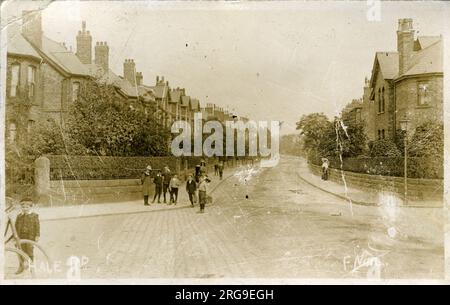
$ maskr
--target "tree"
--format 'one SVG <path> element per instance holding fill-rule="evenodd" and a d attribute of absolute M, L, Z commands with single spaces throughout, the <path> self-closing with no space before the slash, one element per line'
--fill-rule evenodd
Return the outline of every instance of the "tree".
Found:
<path fill-rule="evenodd" d="M 442 158 L 444 151 L 444 131 L 443 124 L 429 121 L 417 127 L 414 134 L 410 140 L 408 144 L 408 154 L 413 157 L 421 157 Z"/>
<path fill-rule="evenodd" d="M 321 113 L 311 113 L 313 114 L 303 115 L 297 123 L 297 130 L 300 130 L 300 135 L 303 136 L 304 142 L 304 148 L 309 152 L 313 151 L 318 152 L 323 144 L 329 139 L 330 132 L 333 128 L 333 124 L 329 120 L 325 114 Z"/>
<path fill-rule="evenodd" d="M 344 122 L 338 119 L 336 119 L 335 123 L 336 129 L 340 131 L 339 134 L 341 135 L 340 140 L 342 143 L 342 157 L 346 158 L 353 157 L 357 157 L 363 155 L 366 151 L 367 136 L 366 136 L 363 123 L 359 122 L 352 121 L 348 122 Z"/>
<path fill-rule="evenodd" d="M 125 156 L 166 155 L 168 151 L 168 145 L 169 133 L 168 129 L 158 123 L 151 113 L 143 111 L 140 107 L 127 103 L 124 99 L 119 98 L 113 86 L 94 81 L 90 81 L 81 89 L 79 98 L 71 105 L 65 128 L 67 134 L 74 142 L 79 143 L 86 148 L 88 154 L 118 156 Z"/>

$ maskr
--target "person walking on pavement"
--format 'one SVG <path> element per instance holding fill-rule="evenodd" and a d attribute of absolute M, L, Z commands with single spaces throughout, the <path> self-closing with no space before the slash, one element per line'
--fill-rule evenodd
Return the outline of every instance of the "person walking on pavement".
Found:
<path fill-rule="evenodd" d="M 152 186 L 151 171 L 151 167 L 149 164 L 146 169 L 141 178 L 142 187 L 144 199 L 144 205 L 147 206 L 149 205 L 148 200 L 149 197 L 152 191 Z"/>
<path fill-rule="evenodd" d="M 207 170 L 206 163 L 204 160 L 201 160 L 200 165 L 200 174 L 205 174 L 205 175 L 207 174 Z"/>
<path fill-rule="evenodd" d="M 156 198 L 158 198 L 158 203 L 161 203 L 160 200 L 162 190 L 163 186 L 163 178 L 160 171 L 158 171 L 156 175 L 153 180 L 153 181 L 155 185 L 155 192 L 152 203 L 154 203 Z"/>
<path fill-rule="evenodd" d="M 214 175 L 217 176 L 219 175 L 219 166 L 220 162 L 219 160 L 215 160 L 214 169 Z"/>
<path fill-rule="evenodd" d="M 190 203 L 191 203 L 191 207 L 194 207 L 194 205 L 196 198 L 197 184 L 193 177 L 193 175 L 189 175 L 186 184 L 186 190 L 188 194 Z"/>
<path fill-rule="evenodd" d="M 224 179 L 223 178 L 224 162 L 222 161 L 221 160 L 218 166 L 218 169 L 220 180 Z"/>
<path fill-rule="evenodd" d="M 328 174 L 329 162 L 327 158 L 322 158 L 322 179 L 326 181 L 327 179 L 328 181 Z"/>
<path fill-rule="evenodd" d="M 208 185 L 209 181 L 208 177 L 206 175 L 202 175 L 199 180 L 200 181 L 199 184 L 198 189 L 199 193 L 200 213 L 204 213 L 205 207 L 207 200 Z"/>
<path fill-rule="evenodd" d="M 163 174 L 163 188 L 162 190 L 164 198 L 164 203 L 166 203 L 166 193 L 168 192 L 171 178 L 171 172 L 168 166 L 167 165 L 164 167 Z"/>
<path fill-rule="evenodd" d="M 179 180 L 177 175 L 176 174 L 171 178 L 169 186 L 170 198 L 170 204 L 173 203 L 176 205 L 177 203 L 179 186 L 181 185 L 181 181 Z"/>

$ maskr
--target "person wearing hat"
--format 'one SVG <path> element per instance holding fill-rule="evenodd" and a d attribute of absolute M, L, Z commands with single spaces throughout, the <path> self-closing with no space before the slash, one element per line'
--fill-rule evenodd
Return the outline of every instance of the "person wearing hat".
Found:
<path fill-rule="evenodd" d="M 141 178 L 142 188 L 144 199 L 144 205 L 147 206 L 149 205 L 148 199 L 152 191 L 152 186 L 151 169 L 152 169 L 150 165 L 148 165 Z"/>
<path fill-rule="evenodd" d="M 200 173 L 203 174 L 207 174 L 207 169 L 205 160 L 202 159 L 200 163 Z"/>
<path fill-rule="evenodd" d="M 152 203 L 154 203 L 156 198 L 158 198 L 158 203 L 162 203 L 160 201 L 160 199 L 163 187 L 163 177 L 160 172 L 159 169 L 156 175 L 153 179 L 153 183 L 155 184 L 155 191 Z"/>
<path fill-rule="evenodd" d="M 322 179 L 326 181 L 327 179 L 328 181 L 328 174 L 329 162 L 327 158 L 322 158 Z"/>
<path fill-rule="evenodd" d="M 22 211 L 17 217 L 15 221 L 15 227 L 17 234 L 20 239 L 25 239 L 33 241 L 38 242 L 40 237 L 40 223 L 38 214 L 31 211 L 33 204 L 33 200 L 30 198 L 25 198 L 20 201 Z M 33 262 L 34 256 L 33 245 L 29 244 L 20 245 L 22 251 L 26 253 L 30 258 Z M 21 274 L 24 270 L 24 262 L 23 258 L 20 258 L 20 264 L 16 274 Z"/>
<path fill-rule="evenodd" d="M 206 175 L 202 175 L 201 177 L 200 175 L 198 189 L 200 208 L 200 213 L 204 213 L 205 207 L 207 200 L 207 194 L 208 184 L 210 181 Z"/>
<path fill-rule="evenodd" d="M 170 194 L 169 187 L 171 179 L 171 172 L 168 166 L 167 165 L 164 167 L 163 174 L 163 186 L 162 191 L 164 198 L 164 203 L 166 203 L 166 193 L 169 191 Z"/>
<path fill-rule="evenodd" d="M 188 194 L 190 203 L 191 203 L 191 207 L 194 207 L 194 203 L 196 199 L 197 184 L 192 174 L 190 174 L 186 183 L 186 190 Z"/>

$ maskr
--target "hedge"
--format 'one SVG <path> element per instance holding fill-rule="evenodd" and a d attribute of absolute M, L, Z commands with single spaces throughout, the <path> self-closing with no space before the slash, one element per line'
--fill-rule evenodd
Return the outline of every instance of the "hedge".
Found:
<path fill-rule="evenodd" d="M 176 170 L 176 165 L 177 159 L 174 157 L 130 157 L 92 156 L 77 156 L 55 155 L 48 155 L 47 157 L 50 161 L 50 180 L 93 180 L 124 179 L 133 179 L 140 178 L 147 165 L 151 165 L 153 169 L 161 169 L 167 164 L 172 170 Z"/>
<path fill-rule="evenodd" d="M 374 157 L 372 158 L 366 157 L 360 158 L 349 158 L 343 159 L 342 166 L 343 170 L 352 172 L 369 174 L 374 175 L 393 176 L 400 177 L 404 176 L 404 157 Z M 408 160 L 408 178 L 443 179 L 444 174 L 443 171 L 443 158 L 426 158 L 410 157 Z M 332 168 L 341 169 L 341 164 L 339 158 L 328 158 L 330 162 L 330 167 Z M 309 161 L 316 165 L 321 165 L 321 158 L 310 158 Z"/>

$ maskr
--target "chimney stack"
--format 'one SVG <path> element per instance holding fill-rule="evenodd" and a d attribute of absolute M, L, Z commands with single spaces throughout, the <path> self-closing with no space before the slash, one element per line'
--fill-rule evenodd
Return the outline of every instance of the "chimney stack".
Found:
<path fill-rule="evenodd" d="M 136 75 L 136 84 L 139 85 L 143 85 L 143 76 L 142 72 L 137 72 Z"/>
<path fill-rule="evenodd" d="M 42 37 L 43 33 L 42 26 L 42 21 L 41 12 L 38 10 L 33 10 L 29 11 L 22 11 L 22 34 L 34 45 L 38 48 L 42 50 Z"/>
<path fill-rule="evenodd" d="M 96 42 L 95 51 L 95 64 L 100 65 L 103 69 L 105 73 L 109 70 L 109 47 L 106 42 Z"/>
<path fill-rule="evenodd" d="M 407 71 L 410 66 L 410 63 L 413 52 L 414 42 L 414 37 L 413 20 L 409 18 L 404 19 L 398 19 L 397 44 L 397 49 L 399 56 L 399 75 L 403 74 Z"/>
<path fill-rule="evenodd" d="M 135 63 L 133 59 L 125 59 L 123 66 L 123 77 L 127 80 L 132 84 L 135 85 L 136 83 L 137 78 L 136 77 L 136 72 Z"/>
<path fill-rule="evenodd" d="M 89 31 L 86 31 L 86 22 L 82 20 L 82 30 L 78 31 L 78 35 L 76 37 L 77 49 L 76 54 L 77 56 L 83 64 L 91 64 L 92 60 L 92 36 L 91 36 Z"/>

